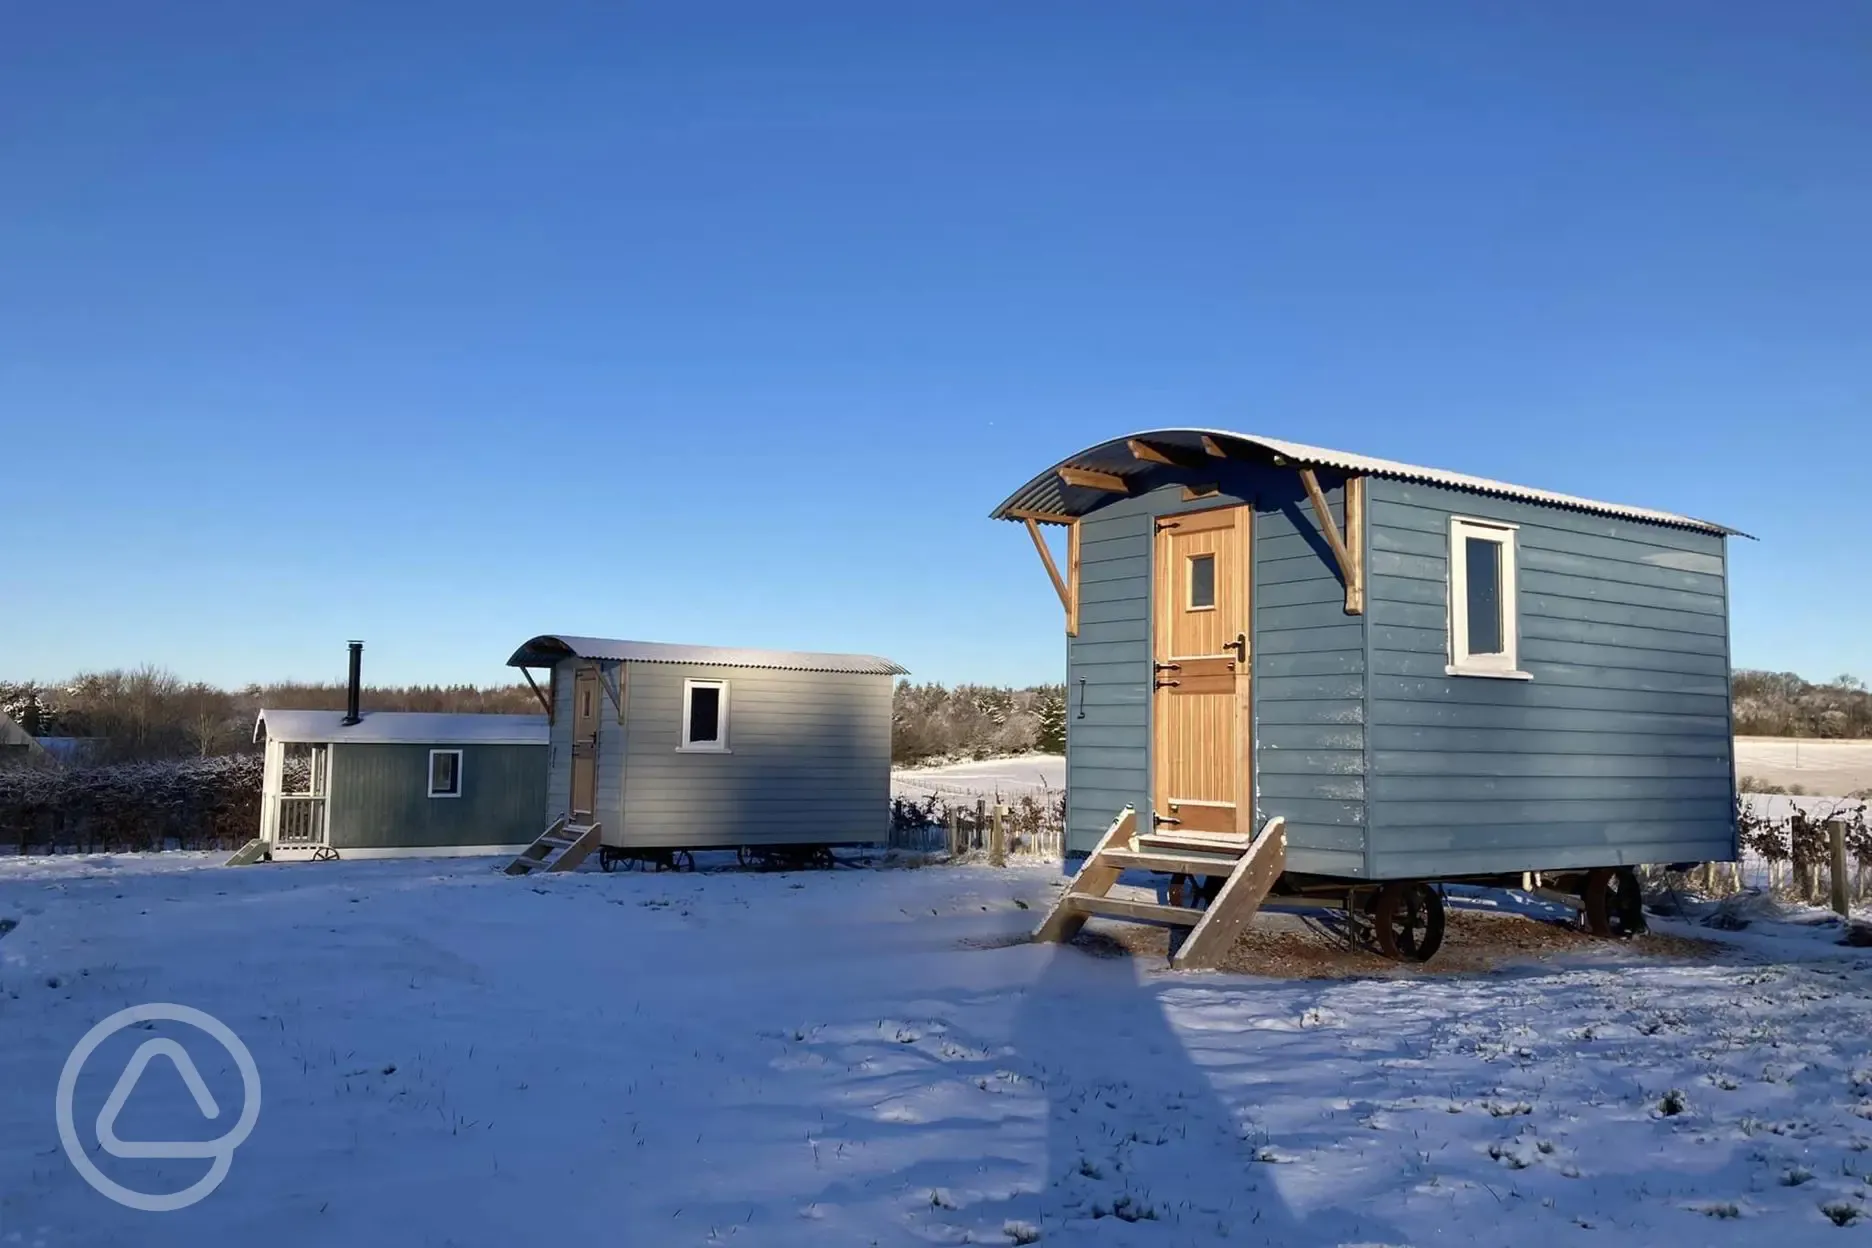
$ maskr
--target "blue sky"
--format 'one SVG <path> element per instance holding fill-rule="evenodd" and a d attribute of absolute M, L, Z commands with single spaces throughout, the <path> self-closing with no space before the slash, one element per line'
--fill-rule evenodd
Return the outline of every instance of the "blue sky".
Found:
<path fill-rule="evenodd" d="M 887 653 L 926 679 L 1028 682 L 1062 677 L 1061 615 L 1024 534 L 984 516 L 1011 488 L 1073 449 L 1128 430 L 1178 424 L 1232 427 L 1712 517 L 1761 536 L 1732 546 L 1735 662 L 1869 678 L 1866 488 L 1872 428 L 1872 9 L 1857 3 L 1312 4 L 814 3 L 768 4 L 86 4 L 16 8 L 0 47 L 0 428 L 8 519 L 0 549 L 0 679 L 149 662 L 220 682 L 342 675 L 344 639 L 366 637 L 368 675 L 382 681 L 498 681 L 517 642 L 543 631 Z"/>

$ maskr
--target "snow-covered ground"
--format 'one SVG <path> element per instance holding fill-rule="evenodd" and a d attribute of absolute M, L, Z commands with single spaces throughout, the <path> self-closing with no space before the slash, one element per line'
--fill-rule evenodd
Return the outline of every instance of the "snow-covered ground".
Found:
<path fill-rule="evenodd" d="M 1830 741 L 1806 739 L 1738 737 L 1735 744 L 1737 773 L 1786 787 L 1798 785 L 1810 793 L 1840 795 L 1872 787 L 1872 741 Z M 903 795 L 941 794 L 945 796 L 976 795 L 1014 797 L 1047 789 L 1059 792 L 1065 785 L 1065 762 L 1062 756 L 1034 755 L 895 772 L 893 789 Z"/>
<path fill-rule="evenodd" d="M 1737 777 L 1750 776 L 1784 787 L 1800 786 L 1809 793 L 1838 796 L 1872 787 L 1872 741 L 1737 737 L 1735 748 Z"/>
<path fill-rule="evenodd" d="M 1706 962 L 1656 961 L 1621 945 L 1490 975 L 1302 981 L 1162 973 L 1143 961 L 1018 942 L 1060 881 L 1045 867 L 506 878 L 481 861 L 400 861 L 222 869 L 197 856 L 0 861 L 0 991 L 0 1245 L 341 1245 L 1014 1243 L 1119 1244 L 1837 1244 L 1834 1216 L 1865 1221 L 1872 1139 L 1872 983 L 1865 956 L 1791 927 L 1751 928 Z M 163 1000 L 210 1010 L 246 1041 L 262 1073 L 263 1108 L 223 1187 L 189 1210 L 149 1215 L 112 1206 L 82 1182 L 61 1151 L 52 1106 L 62 1063 L 84 1031 L 119 1007 Z M 224 1112 L 209 1125 L 166 1063 L 151 1065 L 118 1124 L 123 1139 L 219 1136 L 242 1100 L 229 1063 L 197 1034 L 178 1029 Z M 78 1132 L 113 1179 L 173 1191 L 202 1175 L 205 1161 L 120 1160 L 96 1150 L 95 1116 L 142 1031 L 99 1048 L 77 1085 Z"/>
<path fill-rule="evenodd" d="M 963 762 L 937 767 L 893 771 L 893 794 L 900 796 L 918 798 L 933 794 L 949 798 L 976 797 L 1015 799 L 1025 795 L 1039 796 L 1049 791 L 1056 795 L 1063 792 L 1065 784 L 1065 758 L 1059 755 L 1035 754 L 981 761 Z"/>

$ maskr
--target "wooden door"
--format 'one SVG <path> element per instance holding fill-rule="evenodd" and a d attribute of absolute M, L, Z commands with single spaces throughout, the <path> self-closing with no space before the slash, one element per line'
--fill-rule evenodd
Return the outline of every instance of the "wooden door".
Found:
<path fill-rule="evenodd" d="M 582 666 L 576 670 L 573 685 L 573 697 L 570 813 L 576 818 L 589 818 L 595 812 L 597 745 L 600 716 L 600 695 L 598 672 L 595 666 Z"/>
<path fill-rule="evenodd" d="M 1249 507 L 1234 506 L 1160 517 L 1156 526 L 1153 587 L 1154 656 L 1152 797 L 1156 824 L 1184 830 L 1252 834 L 1253 810 L 1251 765 Z"/>

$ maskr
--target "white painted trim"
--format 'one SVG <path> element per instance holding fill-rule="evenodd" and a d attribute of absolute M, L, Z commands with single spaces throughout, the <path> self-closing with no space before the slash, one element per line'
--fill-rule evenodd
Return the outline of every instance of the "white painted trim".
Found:
<path fill-rule="evenodd" d="M 681 730 L 677 752 L 724 754 L 732 752 L 729 746 L 730 714 L 730 701 L 729 682 L 724 679 L 692 679 L 684 679 L 683 688 Z M 698 688 L 714 688 L 719 690 L 716 740 L 707 742 L 694 742 L 690 741 L 692 702 L 692 691 Z"/>
<path fill-rule="evenodd" d="M 1447 554 L 1448 610 L 1448 675 L 1528 680 L 1532 676 L 1518 669 L 1518 587 L 1515 525 L 1466 517 L 1451 516 Z M 1469 650 L 1467 603 L 1467 573 L 1466 542 L 1470 540 L 1492 541 L 1501 547 L 1501 586 L 1503 650 L 1500 654 L 1472 654 Z"/>
<path fill-rule="evenodd" d="M 464 786 L 464 751 L 459 747 L 433 748 L 428 753 L 427 786 L 427 797 L 434 799 L 451 799 L 461 797 Z M 456 756 L 455 778 L 455 788 L 453 792 L 437 792 L 434 787 L 434 759 L 441 754 L 452 754 Z"/>
<path fill-rule="evenodd" d="M 1445 669 L 1447 675 L 1456 676 L 1514 680 L 1533 680 L 1532 674 L 1524 671 L 1514 670 L 1502 671 L 1459 667 L 1449 663 Z"/>

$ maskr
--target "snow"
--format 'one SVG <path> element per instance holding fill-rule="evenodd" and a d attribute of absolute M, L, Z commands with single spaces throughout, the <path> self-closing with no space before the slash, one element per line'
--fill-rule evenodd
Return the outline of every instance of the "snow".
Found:
<path fill-rule="evenodd" d="M 1060 755 L 1033 754 L 978 761 L 961 762 L 940 766 L 893 771 L 893 795 L 919 798 L 933 794 L 949 798 L 976 797 L 1015 799 L 1027 795 L 1039 797 L 1049 792 L 1056 795 L 1065 791 L 1065 758 Z"/>
<path fill-rule="evenodd" d="M 1735 764 L 1737 777 L 1752 777 L 1784 787 L 1798 785 L 1810 793 L 1840 795 L 1872 788 L 1872 741 L 1783 738 L 1738 737 L 1735 743 Z"/>
<path fill-rule="evenodd" d="M 1735 744 L 1737 776 L 1753 776 L 1783 786 L 1800 785 L 1811 793 L 1840 795 L 1872 787 L 1872 741 L 1737 737 Z M 961 763 L 896 772 L 896 790 L 906 795 L 934 792 L 946 795 L 976 794 L 1011 797 L 1044 789 L 1063 790 L 1065 781 L 1065 759 L 1056 755 L 1032 755 L 1020 757 Z"/>
<path fill-rule="evenodd" d="M 590 1242 L 789 1245 L 1041 1242 L 1108 1245 L 1757 1242 L 1833 1244 L 1826 1205 L 1860 1219 L 1872 1157 L 1872 999 L 1864 952 L 1758 923 L 1703 961 L 1663 961 L 1615 944 L 1490 975 L 1298 981 L 1164 973 L 1148 962 L 1021 942 L 1061 882 L 1047 867 L 506 878 L 484 862 L 406 860 L 224 869 L 203 855 L 0 860 L 0 999 L 0 1245 L 457 1245 Z M 265 1104 L 223 1187 L 189 1210 L 147 1215 L 112 1206 L 83 1183 L 60 1151 L 51 1105 L 63 1060 L 84 1032 L 115 1009 L 165 1000 L 209 1010 L 246 1041 L 261 1070 Z M 132 1096 L 117 1129 L 123 1138 L 214 1137 L 180 1079 L 158 1062 Z M 79 1083 L 76 1117 L 84 1139 L 135 1041 L 124 1033 L 101 1047 Z M 154 1191 L 186 1187 L 206 1162 L 122 1160 L 93 1152 L 114 1179 Z M 179 1028 L 227 1118 L 242 1102 L 231 1062 Z"/>

